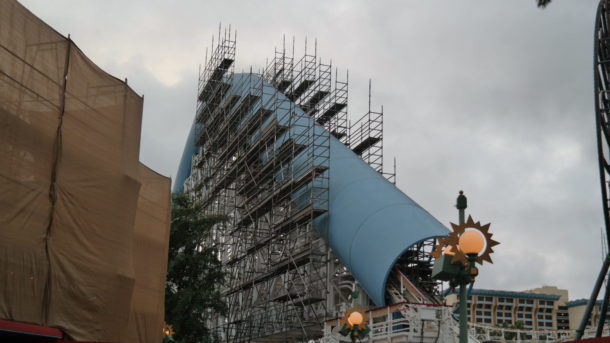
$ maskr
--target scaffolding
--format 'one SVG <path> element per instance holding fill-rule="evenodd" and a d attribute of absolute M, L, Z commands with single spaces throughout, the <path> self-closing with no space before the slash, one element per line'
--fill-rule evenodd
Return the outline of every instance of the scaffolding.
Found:
<path fill-rule="evenodd" d="M 228 274 L 227 281 L 222 290 L 228 307 L 226 316 L 216 318 L 210 323 L 214 333 L 220 340 L 234 342 L 257 340 L 274 341 L 307 340 L 321 336 L 321 324 L 326 317 L 327 248 L 313 227 L 313 220 L 328 210 L 328 174 L 330 133 L 316 129 L 315 120 L 308 112 L 313 111 L 325 95 L 328 80 L 320 80 L 319 75 L 325 76 L 327 68 L 317 63 L 315 55 L 306 55 L 296 63 L 286 57 L 273 62 L 282 64 L 259 75 L 253 73 L 234 75 L 235 39 L 230 30 L 218 38 L 199 78 L 197 117 L 200 133 L 196 141 L 199 149 L 192 162 L 193 169 L 184 186 L 203 202 L 206 215 L 222 214 L 230 218 L 227 222 L 214 228 L 207 244 L 214 245 Z M 274 89 L 283 89 L 283 95 Z"/>
<path fill-rule="evenodd" d="M 338 69 L 318 58 L 316 43 L 313 54 L 307 52 L 307 41 L 303 56 L 295 59 L 293 38 L 292 52 L 287 52 L 285 41 L 260 73 L 234 73 L 236 36 L 230 29 L 221 34 L 221 29 L 199 74 L 196 120 L 198 132 L 196 139 L 197 153 L 193 156 L 191 173 L 184 183 L 185 189 L 204 204 L 204 215 L 225 215 L 229 219 L 213 229 L 205 244 L 215 248 L 228 276 L 221 290 L 229 309 L 225 316 L 214 317 L 208 325 L 218 340 L 227 342 L 274 341 L 308 341 L 322 337 L 324 320 L 334 317 L 345 310 L 358 286 L 353 277 L 336 257 L 313 226 L 314 220 L 328 211 L 329 185 L 330 141 L 335 138 L 358 154 L 378 172 L 383 174 L 383 112 L 371 112 L 369 95 L 369 112 L 352 126 L 348 120 L 348 74 L 341 80 Z"/>
<path fill-rule="evenodd" d="M 408 278 L 418 289 L 426 295 L 426 298 L 434 302 L 442 297 L 439 291 L 441 282 L 433 279 L 431 273 L 434 261 L 431 253 L 434 249 L 437 243 L 436 237 L 431 239 L 423 240 L 412 246 L 399 258 L 395 265 L 395 269 L 393 274 L 402 274 Z M 391 275 L 390 281 L 397 279 L 395 275 Z"/>
<path fill-rule="evenodd" d="M 394 184 L 396 180 L 396 165 L 394 161 L 394 168 L 392 172 L 388 172 L 384 171 L 383 141 L 383 107 L 378 111 L 371 110 L 371 82 L 369 79 L 368 100 L 368 111 L 359 119 L 353 124 L 349 125 L 349 146 L 355 154 L 359 156 L 375 170 L 381 174 Z"/>

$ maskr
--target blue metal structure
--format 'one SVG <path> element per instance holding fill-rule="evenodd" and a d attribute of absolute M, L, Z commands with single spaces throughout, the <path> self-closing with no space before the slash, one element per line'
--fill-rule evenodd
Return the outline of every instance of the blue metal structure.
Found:
<path fill-rule="evenodd" d="M 609 123 L 610 113 L 610 94 L 608 90 L 610 85 L 609 73 L 610 69 L 610 50 L 607 45 L 610 38 L 610 0 L 600 0 L 598 4 L 594 32 L 594 51 L 593 55 L 594 83 L 594 96 L 596 124 L 596 132 L 600 182 L 602 199 L 602 205 L 607 242 L 610 242 L 610 209 L 609 205 L 610 195 L 607 188 L 610 177 L 610 167 L 608 153 L 608 148 L 610 144 L 610 127 Z M 607 254 L 604 259 L 577 332 L 576 338 L 581 339 L 589 322 L 594 305 L 599 294 L 604 280 L 609 275 L 610 261 L 610 254 Z M 610 282 L 607 282 L 596 330 L 596 337 L 601 337 L 610 303 Z"/>
<path fill-rule="evenodd" d="M 341 261 L 351 272 L 373 302 L 379 306 L 386 305 L 385 295 L 388 276 L 397 259 L 411 246 L 423 240 L 447 234 L 449 230 L 429 213 L 383 177 L 380 173 L 373 169 L 343 143 L 331 135 L 330 140 L 330 161 L 327 172 L 328 176 L 329 205 L 328 211 L 315 219 L 314 225 Z M 307 114 L 283 94 L 254 74 L 235 74 L 225 98 L 235 95 L 246 97 L 248 89 L 238 87 L 247 77 L 249 82 L 263 82 L 264 88 L 261 104 L 267 103 L 273 97 L 287 104 L 278 108 L 288 108 L 298 112 L 301 118 Z M 191 161 L 193 156 L 198 150 L 195 141 L 203 127 L 195 123 L 189 134 L 173 189 L 174 193 L 183 191 L 183 184 L 190 174 L 192 168 Z M 304 127 L 297 122 L 283 122 L 294 133 Z M 276 110 L 260 127 L 274 119 L 286 118 Z M 316 125 L 315 130 L 325 130 L 322 126 Z M 276 144 L 281 145 L 283 141 L 279 139 Z"/>
<path fill-rule="evenodd" d="M 387 305 L 384 296 L 389 274 L 397 259 L 411 246 L 422 240 L 447 234 L 448 230 L 437 220 L 425 210 L 363 161 L 347 147 L 331 137 L 329 188 L 330 196 L 329 212 L 322 217 L 328 225 L 320 225 L 319 229 L 329 231 L 321 233 L 333 250 L 367 292 L 368 296 L 379 306 Z"/>

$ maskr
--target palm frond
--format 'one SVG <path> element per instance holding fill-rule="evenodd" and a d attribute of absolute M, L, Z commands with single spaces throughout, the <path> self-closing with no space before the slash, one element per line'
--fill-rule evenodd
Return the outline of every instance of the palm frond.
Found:
<path fill-rule="evenodd" d="M 552 0 L 537 0 L 537 6 L 540 8 L 544 8 L 551 3 Z"/>

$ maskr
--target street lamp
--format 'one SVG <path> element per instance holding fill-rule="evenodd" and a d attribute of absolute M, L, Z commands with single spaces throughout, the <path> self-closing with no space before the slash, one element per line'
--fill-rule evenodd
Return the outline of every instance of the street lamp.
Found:
<path fill-rule="evenodd" d="M 459 285 L 460 289 L 459 297 L 460 315 L 460 343 L 468 343 L 467 295 L 466 286 L 475 280 L 478 275 L 477 263 L 482 264 L 484 260 L 492 263 L 490 255 L 493 251 L 492 247 L 500 243 L 491 238 L 492 234 L 488 232 L 490 224 L 482 225 L 474 220 L 469 216 L 467 222 L 463 221 L 463 211 L 466 207 L 466 199 L 461 191 L 458 201 L 460 212 L 460 225 L 451 223 L 453 231 L 447 237 L 437 237 L 438 243 L 431 255 L 436 259 L 431 276 L 436 280 L 449 281 L 452 290 Z"/>
<path fill-rule="evenodd" d="M 345 316 L 340 320 L 343 325 L 339 333 L 344 336 L 349 336 L 352 342 L 360 341 L 367 336 L 370 330 L 366 323 L 368 319 L 366 313 L 364 309 L 358 306 L 354 306 L 346 311 Z"/>

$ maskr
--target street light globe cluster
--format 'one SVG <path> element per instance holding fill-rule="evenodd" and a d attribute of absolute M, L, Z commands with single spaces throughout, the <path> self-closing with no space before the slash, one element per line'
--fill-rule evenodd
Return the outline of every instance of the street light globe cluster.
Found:
<path fill-rule="evenodd" d="M 356 342 L 357 340 L 361 340 L 366 337 L 370 330 L 370 329 L 367 325 L 368 317 L 365 310 L 358 306 L 354 306 L 346 311 L 345 315 L 341 320 L 342 326 L 339 332 L 342 336 L 349 336 L 352 342 Z"/>

